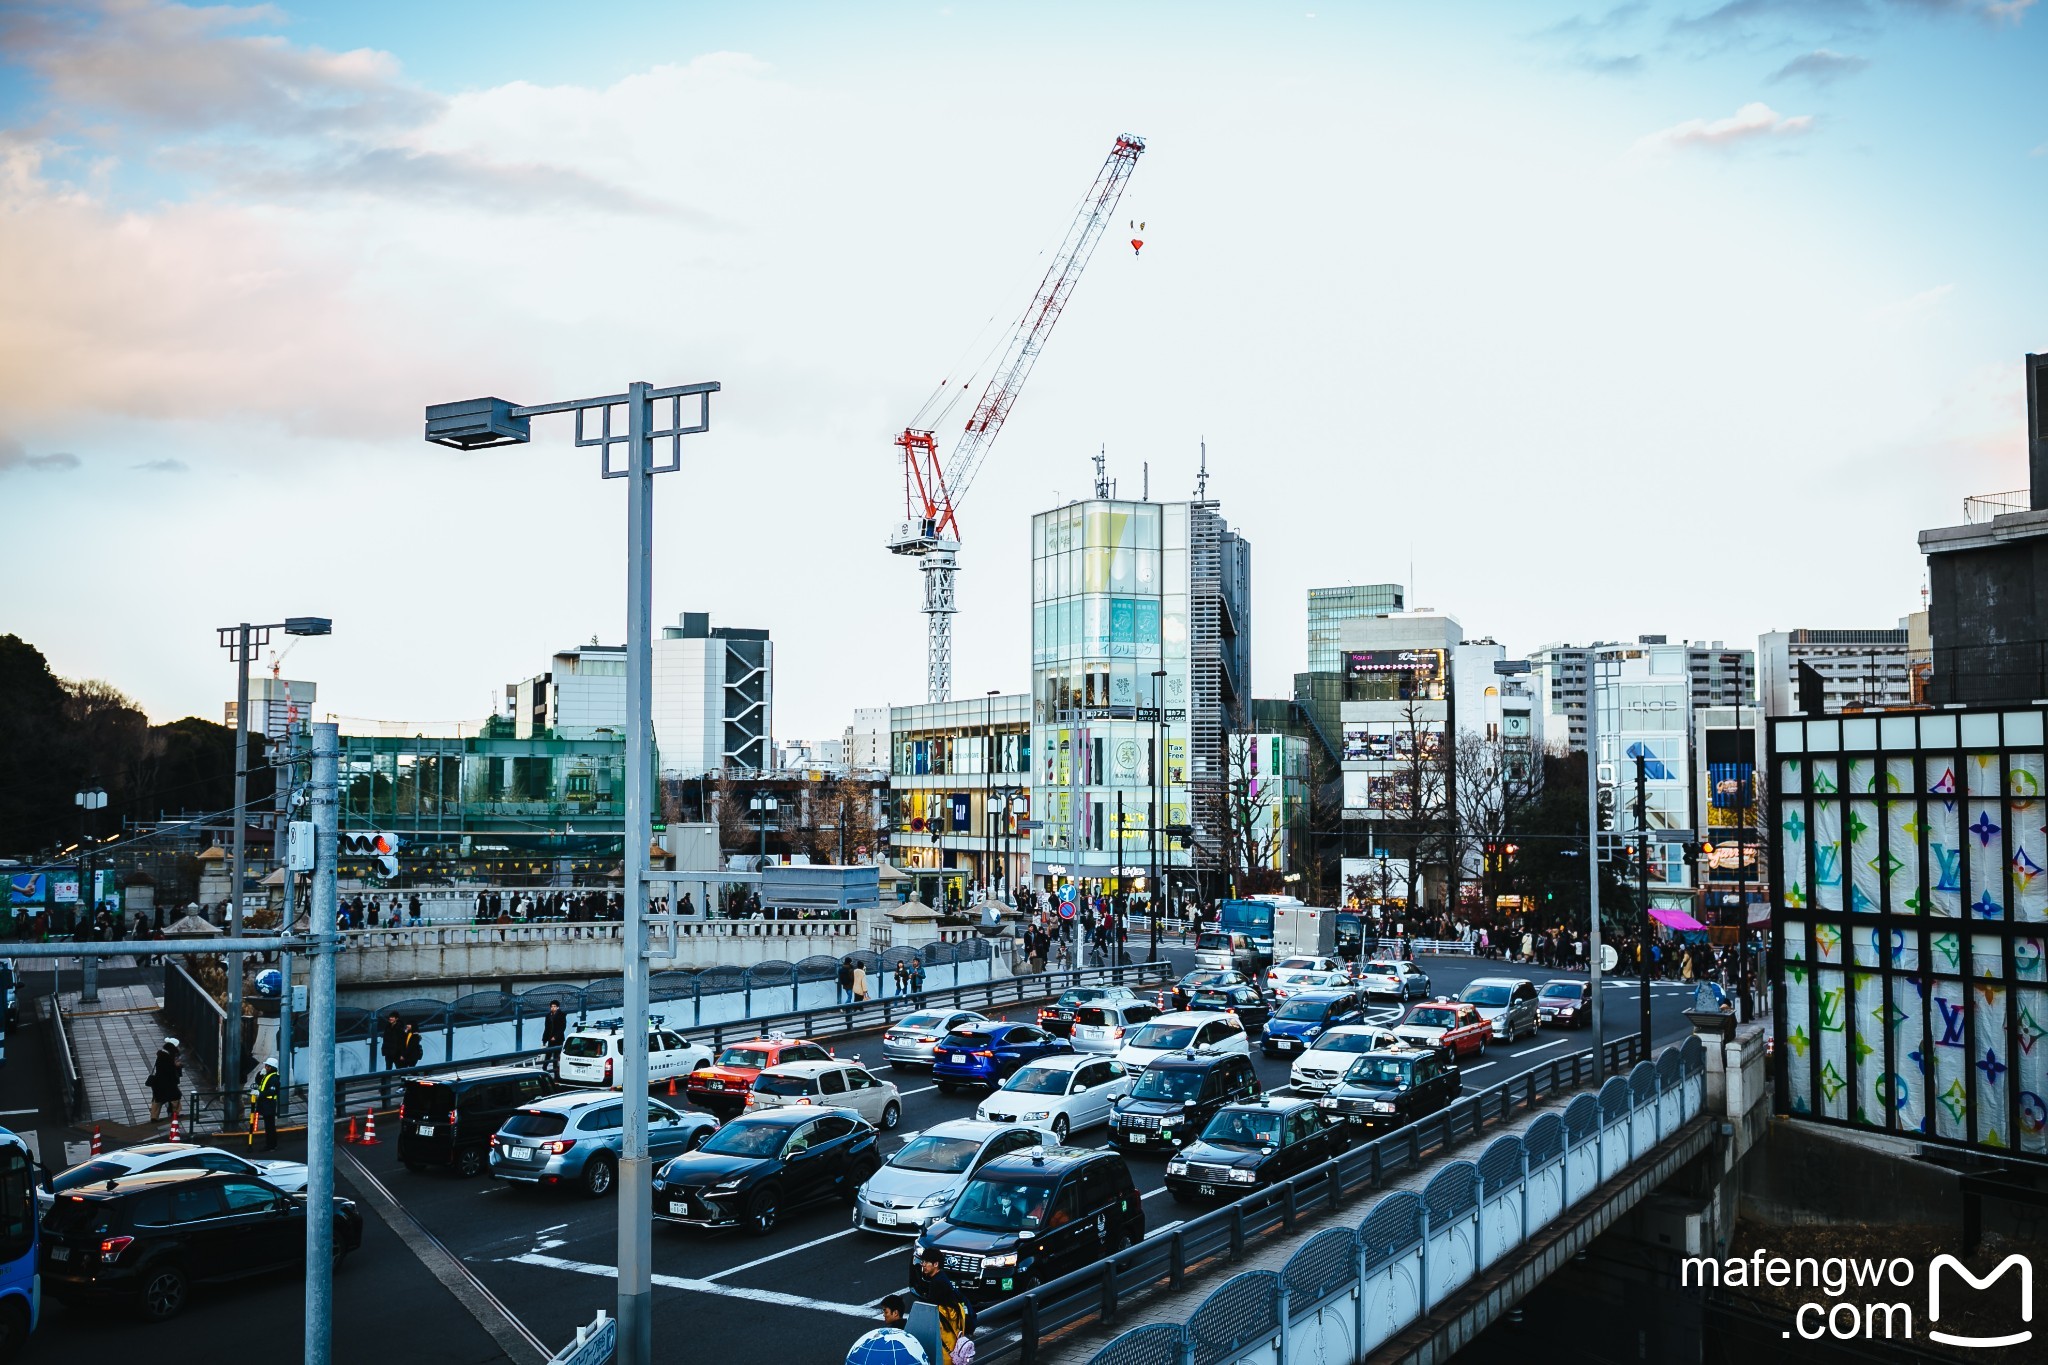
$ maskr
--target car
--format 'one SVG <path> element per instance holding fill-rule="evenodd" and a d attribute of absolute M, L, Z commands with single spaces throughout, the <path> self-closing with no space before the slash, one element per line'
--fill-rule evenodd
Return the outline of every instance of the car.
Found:
<path fill-rule="evenodd" d="M 1049 1145 L 1045 1131 L 1016 1124 L 986 1122 L 976 1119 L 947 1120 L 917 1133 L 886 1160 L 856 1191 L 853 1218 L 854 1226 L 887 1235 L 915 1235 L 953 1203 L 971 1174 L 985 1162 L 1007 1153 Z"/>
<path fill-rule="evenodd" d="M 1240 984 L 1196 988 L 1187 1009 L 1197 1012 L 1221 1012 L 1233 1016 L 1248 1031 L 1263 1031 L 1271 1017 L 1272 1008 L 1259 994 L 1255 986 L 1247 982 Z"/>
<path fill-rule="evenodd" d="M 1229 1105 L 1210 1118 L 1199 1138 L 1167 1161 L 1164 1183 L 1177 1204 L 1205 1198 L 1235 1197 L 1261 1189 L 1324 1163 L 1342 1152 L 1349 1143 L 1348 1124 L 1328 1119 L 1315 1099 L 1267 1097 L 1256 1101 Z"/>
<path fill-rule="evenodd" d="M 489 1161 L 492 1176 L 512 1182 L 550 1188 L 573 1187 L 592 1199 L 612 1193 L 623 1143 L 624 1100 L 614 1093 L 569 1092 L 545 1097 L 511 1113 L 491 1139 Z M 719 1125 L 709 1114 L 672 1109 L 658 1100 L 648 1100 L 648 1155 L 656 1159 L 691 1150 L 705 1142 Z"/>
<path fill-rule="evenodd" d="M 1073 1024 L 1075 1012 L 1081 1005 L 1105 1001 L 1138 999 L 1136 992 L 1128 986 L 1091 986 L 1069 988 L 1053 1004 L 1040 1008 L 1037 1013 L 1038 1026 L 1045 1031 L 1061 1038 L 1070 1036 Z"/>
<path fill-rule="evenodd" d="M 1588 982 L 1581 979 L 1554 979 L 1544 984 L 1539 992 L 1537 1001 L 1539 1025 L 1555 1025 L 1567 1028 L 1588 1028 L 1592 1023 Z"/>
<path fill-rule="evenodd" d="M 1432 991 L 1430 978 L 1413 963 L 1404 960 L 1374 959 L 1365 963 L 1358 973 L 1358 987 L 1369 996 L 1388 995 L 1400 1000 L 1429 998 Z"/>
<path fill-rule="evenodd" d="M 1169 1153 L 1193 1140 L 1215 1113 L 1226 1105 L 1259 1097 L 1265 1092 L 1248 1054 L 1187 1051 L 1160 1056 L 1135 1078 L 1128 1093 L 1118 1101 L 1109 1119 L 1109 1143 L 1127 1155 L 1149 1152 Z"/>
<path fill-rule="evenodd" d="M 963 1086 L 982 1086 L 992 1090 L 1006 1077 L 1028 1062 L 1072 1052 L 1071 1043 L 1029 1024 L 1000 1021 L 950 1034 L 935 1048 L 933 1074 L 941 1092 L 950 1093 Z"/>
<path fill-rule="evenodd" d="M 872 1126 L 891 1132 L 900 1124 L 902 1109 L 900 1090 L 892 1083 L 879 1079 L 862 1066 L 838 1060 L 783 1063 L 760 1072 L 746 1098 L 747 1111 L 793 1106 L 813 1106 L 851 1109 Z"/>
<path fill-rule="evenodd" d="M 1132 1035 L 1116 1056 L 1126 1070 L 1134 1073 L 1142 1070 L 1153 1060 L 1167 1053 L 1190 1050 L 1249 1054 L 1249 1045 L 1241 1022 L 1226 1013 L 1211 1011 L 1185 1011 L 1160 1015 L 1148 1022 Z"/>
<path fill-rule="evenodd" d="M 70 1307 L 111 1303 L 128 1307 L 148 1321 L 170 1319 L 185 1307 L 191 1287 L 275 1272 L 304 1272 L 307 1202 L 303 1194 L 287 1194 L 264 1181 L 239 1173 L 182 1168 L 134 1173 L 61 1193 L 42 1218 L 38 1270 L 42 1290 Z M 361 1247 L 363 1219 L 354 1201 L 335 1196 L 330 1212 L 337 1260 Z"/>
<path fill-rule="evenodd" d="M 1458 999 L 1476 1007 L 1492 1026 L 1494 1038 L 1511 1043 L 1524 1035 L 1535 1035 L 1541 1027 L 1536 986 L 1526 978 L 1482 977 L 1470 981 Z"/>
<path fill-rule="evenodd" d="M 1270 986 L 1269 992 L 1276 1004 L 1303 993 L 1308 992 L 1352 989 L 1354 984 L 1347 971 L 1327 971 L 1301 972 L 1280 983 Z"/>
<path fill-rule="evenodd" d="M 1192 991 L 1202 987 L 1222 987 L 1249 986 L 1257 993 L 1256 981 L 1242 972 L 1230 969 L 1198 968 L 1185 974 L 1169 988 L 1161 989 L 1156 1000 L 1162 1010 L 1184 1010 L 1189 1008 Z"/>
<path fill-rule="evenodd" d="M 915 1283 L 916 1264 L 928 1247 L 941 1253 L 943 1269 L 964 1298 L 979 1302 L 998 1299 L 1055 1279 L 1144 1238 L 1144 1205 L 1121 1155 L 1098 1148 L 1052 1147 L 1000 1156 L 977 1169 L 951 1207 L 918 1236 L 910 1273 Z"/>
<path fill-rule="evenodd" d="M 1274 963 L 1265 974 L 1265 988 L 1271 992 L 1303 976 L 1345 972 L 1344 962 L 1334 957 L 1312 956 L 1290 956 Z"/>
<path fill-rule="evenodd" d="M 549 1093 L 555 1088 L 546 1072 L 534 1067 L 507 1066 L 486 1068 L 407 1079 L 402 1093 L 395 1154 L 407 1170 L 417 1173 L 432 1167 L 449 1169 L 464 1177 L 474 1177 L 487 1169 L 491 1137 L 513 1111 Z"/>
<path fill-rule="evenodd" d="M 1392 1032 L 1383 1026 L 1367 1024 L 1349 1024 L 1326 1030 L 1309 1049 L 1294 1061 L 1290 1074 L 1290 1084 L 1295 1090 L 1312 1095 L 1325 1093 L 1336 1085 L 1358 1055 L 1396 1044 L 1397 1040 Z"/>
<path fill-rule="evenodd" d="M 201 1170 L 260 1179 L 284 1193 L 297 1193 L 304 1189 L 308 1175 L 303 1162 L 247 1158 L 225 1150 L 187 1142 L 153 1142 L 106 1152 L 58 1173 L 37 1191 L 39 1205 L 46 1212 L 58 1196 L 113 1180 L 153 1171 L 176 1170 Z"/>
<path fill-rule="evenodd" d="M 929 1070 L 932 1064 L 934 1047 L 946 1034 L 964 1028 L 977 1027 L 995 1022 L 976 1011 L 953 1010 L 949 1011 L 921 1011 L 910 1015 L 887 1028 L 882 1037 L 883 1057 L 893 1069 L 919 1068 Z"/>
<path fill-rule="evenodd" d="M 1056 1142 L 1064 1144 L 1070 1134 L 1107 1122 L 1116 1101 L 1129 1091 L 1130 1081 L 1121 1065 L 1111 1058 L 1083 1053 L 1048 1058 L 1022 1066 L 978 1106 L 975 1117 L 983 1121 L 1022 1124 L 1050 1133 Z"/>
<path fill-rule="evenodd" d="M 789 1037 L 762 1037 L 727 1045 L 712 1062 L 691 1072 L 685 1080 L 685 1093 L 694 1104 L 727 1118 L 743 1110 L 746 1096 L 759 1072 L 785 1062 L 832 1059 L 832 1052 L 826 1045 L 809 1040 Z"/>
<path fill-rule="evenodd" d="M 1470 1054 L 1483 1054 L 1487 1041 L 1492 1035 L 1492 1026 L 1473 1005 L 1439 997 L 1412 1007 L 1406 1018 L 1391 1031 L 1403 1042 L 1447 1049 L 1454 1057 Z"/>
<path fill-rule="evenodd" d="M 1354 990 L 1323 990 L 1296 994 L 1279 1007 L 1267 1024 L 1262 1040 L 1262 1051 L 1268 1056 L 1305 1052 L 1330 1028 L 1364 1022 L 1364 1001 Z"/>
<path fill-rule="evenodd" d="M 576 1027 L 568 1031 L 556 1062 L 558 1080 L 564 1085 L 615 1088 L 623 1071 L 625 1024 L 622 1017 Z M 711 1063 L 711 1049 L 663 1026 L 663 1016 L 651 1015 L 647 1036 L 649 1085 L 665 1085 Z"/>
<path fill-rule="evenodd" d="M 1238 931 L 1210 930 L 1198 934 L 1194 959 L 1198 968 L 1238 972 L 1249 977 L 1256 976 L 1271 960 L 1270 953 L 1261 947 L 1251 935 Z"/>
<path fill-rule="evenodd" d="M 1461 1095 L 1460 1068 L 1436 1050 L 1405 1048 L 1369 1052 L 1356 1059 L 1338 1086 L 1317 1101 L 1327 1114 L 1364 1133 L 1388 1130 L 1439 1111 Z"/>
<path fill-rule="evenodd" d="M 1157 1006 L 1136 999 L 1093 1002 L 1077 1006 L 1068 1039 L 1077 1051 L 1113 1054 L 1121 1049 L 1125 1036 L 1161 1012 Z"/>
<path fill-rule="evenodd" d="M 835 1198 L 853 1204 L 857 1191 L 881 1166 L 875 1130 L 851 1110 L 792 1107 L 753 1112 L 725 1124 L 698 1149 L 675 1157 L 657 1169 L 652 1185 L 652 1213 L 657 1220 L 714 1228 L 741 1227 L 758 1236 L 772 1232 L 786 1211 Z"/>

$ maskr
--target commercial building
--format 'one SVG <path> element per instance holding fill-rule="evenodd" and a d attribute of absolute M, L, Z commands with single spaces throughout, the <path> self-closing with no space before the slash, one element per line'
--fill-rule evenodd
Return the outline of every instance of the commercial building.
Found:
<path fill-rule="evenodd" d="M 1595 651 L 1655 648 L 1681 651 L 1688 685 L 1688 701 L 1694 707 L 1754 704 L 1757 668 L 1755 651 L 1744 648 L 1729 649 L 1723 641 L 1689 641 L 1673 646 L 1665 635 L 1639 635 L 1633 647 L 1615 642 L 1598 642 L 1586 647 L 1557 641 L 1529 654 L 1538 708 L 1552 742 L 1564 741 L 1572 752 L 1585 752 L 1586 704 L 1590 661 Z"/>
<path fill-rule="evenodd" d="M 1162 867 L 1214 866 L 1220 855 L 1227 736 L 1250 700 L 1250 544 L 1227 525 L 1214 500 L 1161 503 L 1099 497 L 1038 514 L 1032 521 L 1031 744 L 1033 875 L 1134 890 L 1138 852 L 1156 834 Z M 1183 852 L 1167 827 L 1190 827 L 1193 850 Z"/>
<path fill-rule="evenodd" d="M 1811 670 L 1808 701 L 1826 714 L 1856 707 L 1870 708 L 1911 705 L 1925 701 L 1931 652 L 1926 611 L 1903 617 L 1896 629 L 1798 629 L 1765 633 L 1759 637 L 1761 699 L 1767 715 L 1789 715 L 1802 712 L 1801 669 Z"/>
<path fill-rule="evenodd" d="M 1343 622 L 1366 617 L 1383 617 L 1405 609 L 1404 586 L 1395 582 L 1309 589 L 1307 593 L 1307 666 L 1310 673 L 1341 674 L 1343 670 L 1341 632 Z"/>
<path fill-rule="evenodd" d="M 829 739 L 807 740 L 782 740 L 775 745 L 776 767 L 781 770 L 819 771 L 836 773 L 846 771 L 844 739 L 836 737 Z"/>
<path fill-rule="evenodd" d="M 891 767 L 891 707 L 885 706 L 856 708 L 853 723 L 844 730 L 843 747 L 845 762 L 851 771 L 881 771 Z"/>
<path fill-rule="evenodd" d="M 292 729 L 311 719 L 311 707 L 317 696 L 317 685 L 309 681 L 252 676 L 249 681 L 250 718 L 248 727 L 251 733 L 262 735 L 270 743 L 281 743 Z M 225 724 L 230 728 L 236 727 L 237 703 L 231 699 L 225 706 Z"/>
<path fill-rule="evenodd" d="M 1612 810 L 1611 825 L 1623 847 L 1633 847 L 1647 868 L 1651 900 L 1659 907 L 1690 909 L 1694 899 L 1684 840 L 1662 840 L 1660 832 L 1693 829 L 1695 791 L 1693 677 L 1685 645 L 1642 644 L 1597 646 L 1593 652 L 1600 675 L 1598 769 L 1603 784 L 1613 787 L 1611 798 L 1603 795 L 1602 806 Z M 1637 807 L 1639 771 L 1645 799 L 1640 819 Z"/>
<path fill-rule="evenodd" d="M 1030 812 L 1031 698 L 1024 694 L 1001 694 L 890 709 L 889 762 L 889 839 L 892 861 L 910 870 L 958 869 L 962 875 L 948 884 L 947 900 L 964 900 L 968 887 L 1007 899 L 1031 860 L 1026 822 Z"/>
<path fill-rule="evenodd" d="M 1229 845 L 1235 856 L 1232 872 L 1259 869 L 1285 873 L 1293 869 L 1308 812 L 1310 775 L 1308 740 L 1299 736 L 1269 731 L 1237 732 L 1229 736 L 1230 766 L 1226 803 Z"/>

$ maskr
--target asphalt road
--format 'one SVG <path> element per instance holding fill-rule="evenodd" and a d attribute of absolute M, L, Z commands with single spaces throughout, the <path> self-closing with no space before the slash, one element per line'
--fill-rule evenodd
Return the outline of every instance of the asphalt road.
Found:
<path fill-rule="evenodd" d="M 508 1360 L 534 1365 L 545 1357 L 527 1343 L 563 1344 L 600 1309 L 612 1308 L 617 1207 L 611 1202 L 400 1168 L 390 1141 L 380 1147 L 347 1149 L 405 1209 L 396 1212 L 344 1160 L 340 1185 L 365 1203 L 366 1242 L 336 1278 L 334 1358 L 338 1361 L 478 1362 Z M 910 1240 L 852 1230 L 843 1207 L 831 1205 L 791 1214 L 766 1238 L 656 1224 L 654 1234 L 656 1359 L 747 1362 L 837 1360 L 854 1337 L 879 1321 L 872 1305 L 906 1285 Z M 224 1350 L 296 1356 L 301 1333 L 301 1286 L 295 1278 L 230 1287 L 197 1297 L 181 1319 L 157 1327 L 49 1304 L 30 1359 L 101 1358 L 100 1351 L 167 1360 L 201 1359 Z M 904 1091 L 903 1126 L 883 1139 L 885 1153 L 935 1122 L 972 1115 L 979 1096 L 941 1094 L 921 1072 L 888 1072 L 873 1034 L 838 1040 L 839 1056 L 865 1054 Z M 1468 1092 L 1591 1044 L 1587 1032 L 1548 1032 L 1510 1046 L 1494 1045 L 1464 1072 Z M 1438 992 L 1454 993 L 1474 976 L 1509 973 L 1540 981 L 1563 973 L 1449 957 L 1424 962 Z M 1671 982 L 1653 986 L 1653 1020 L 1659 1045 L 1684 1037 L 1688 990 Z M 1162 1189 L 1163 1162 L 1139 1160 L 1132 1164 L 1154 1232 L 1182 1215 Z M 1609 1037 L 1636 1031 L 1636 984 L 1614 982 L 1605 991 Z M 1288 1059 L 1263 1059 L 1254 1045 L 1255 1064 L 1270 1090 L 1286 1089 Z M 1380 1001 L 1373 1019 L 1392 1021 L 1401 1007 Z M 1100 1128 L 1074 1136 L 1084 1146 L 1105 1140 Z"/>

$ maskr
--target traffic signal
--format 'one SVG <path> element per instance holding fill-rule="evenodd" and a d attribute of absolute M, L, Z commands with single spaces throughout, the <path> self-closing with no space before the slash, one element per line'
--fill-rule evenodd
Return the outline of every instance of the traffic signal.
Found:
<path fill-rule="evenodd" d="M 1616 801 L 1616 788 L 1612 785 L 1603 783 L 1598 788 L 1597 795 L 1598 817 L 1598 828 L 1603 831 L 1613 830 Z"/>
<path fill-rule="evenodd" d="M 342 858 L 364 858 L 376 864 L 384 877 L 391 878 L 398 874 L 399 864 L 396 854 L 402 842 L 397 835 L 384 832 L 342 833 L 339 837 L 339 851 Z"/>

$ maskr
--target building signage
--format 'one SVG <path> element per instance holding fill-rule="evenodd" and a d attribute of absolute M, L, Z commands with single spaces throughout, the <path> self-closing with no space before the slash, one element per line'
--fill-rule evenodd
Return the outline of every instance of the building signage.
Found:
<path fill-rule="evenodd" d="M 1376 650 L 1352 651 L 1347 653 L 1347 671 L 1354 676 L 1374 673 L 1405 672 L 1425 677 L 1440 677 L 1444 669 L 1444 651 L 1433 649 L 1414 650 Z"/>

